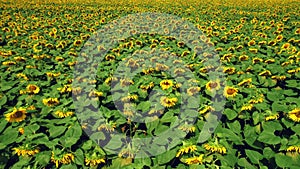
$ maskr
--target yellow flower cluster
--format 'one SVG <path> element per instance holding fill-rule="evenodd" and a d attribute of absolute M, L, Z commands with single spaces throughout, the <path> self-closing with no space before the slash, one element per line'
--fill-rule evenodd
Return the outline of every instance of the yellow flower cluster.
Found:
<path fill-rule="evenodd" d="M 105 163 L 105 159 L 104 158 L 94 159 L 89 159 L 87 158 L 85 159 L 85 163 L 88 167 L 88 165 L 91 166 L 96 166 L 102 163 Z"/>
<path fill-rule="evenodd" d="M 131 101 L 136 100 L 138 99 L 138 95 L 132 94 L 134 95 L 129 95 L 125 97 L 121 98 L 122 103 L 123 102 L 127 102 Z"/>
<path fill-rule="evenodd" d="M 20 147 L 18 148 L 13 148 L 14 152 L 19 156 L 32 156 L 38 153 L 39 153 L 39 149 L 35 149 L 31 150 L 32 149 L 25 149 L 24 147 Z"/>
<path fill-rule="evenodd" d="M 197 149 L 196 145 L 189 145 L 191 146 L 186 146 L 182 148 L 177 152 L 176 157 L 178 157 L 183 154 L 186 153 L 193 152 L 197 150 Z"/>
<path fill-rule="evenodd" d="M 59 118 L 63 118 L 68 117 L 74 115 L 74 112 L 70 112 L 72 111 L 64 112 L 59 110 L 55 112 L 55 115 L 59 117 Z"/>
<path fill-rule="evenodd" d="M 300 153 L 300 146 L 289 146 L 286 150 L 286 151 L 291 152 L 296 152 Z"/>
<path fill-rule="evenodd" d="M 42 100 L 44 105 L 51 107 L 52 106 L 58 105 L 60 103 L 58 99 L 59 98 L 47 98 L 49 99 L 44 99 Z"/>
<path fill-rule="evenodd" d="M 226 150 L 227 151 L 225 147 L 217 144 L 204 144 L 204 148 L 209 151 L 213 152 L 217 152 L 221 154 L 226 154 Z"/>
<path fill-rule="evenodd" d="M 171 98 L 164 96 L 160 98 L 160 102 L 162 106 L 169 108 L 175 106 L 178 100 L 178 99 L 174 97 L 175 98 Z"/>
<path fill-rule="evenodd" d="M 71 153 L 67 153 L 63 155 L 59 156 L 61 157 L 56 157 L 54 153 L 55 152 L 52 152 L 51 161 L 51 162 L 55 163 L 57 169 L 60 163 L 61 164 L 69 164 L 74 161 L 74 155 Z"/>
<path fill-rule="evenodd" d="M 203 162 L 203 156 L 205 155 L 202 154 L 198 156 L 185 159 L 184 162 L 185 163 L 189 165 L 196 164 L 202 164 Z"/>

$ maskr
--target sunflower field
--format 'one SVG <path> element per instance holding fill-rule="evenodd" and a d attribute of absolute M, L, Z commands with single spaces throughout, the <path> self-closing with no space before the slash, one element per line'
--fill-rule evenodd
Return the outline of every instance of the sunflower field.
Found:
<path fill-rule="evenodd" d="M 287 168 L 296 169 L 300 167 L 300 0 L 153 0 L 62 0 L 28 1 L 0 0 L 0 60 L 1 64 L 0 89 L 0 168 L 55 169 L 93 168 L 114 169 L 121 168 L 134 169 L 153 168 L 157 169 L 172 168 L 186 169 L 217 168 L 229 169 L 234 168 Z"/>

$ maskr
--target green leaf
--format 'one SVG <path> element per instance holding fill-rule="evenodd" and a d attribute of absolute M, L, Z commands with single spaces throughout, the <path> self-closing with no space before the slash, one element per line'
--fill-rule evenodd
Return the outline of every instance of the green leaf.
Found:
<path fill-rule="evenodd" d="M 51 151 L 44 151 L 39 153 L 38 153 L 34 156 L 36 157 L 35 160 L 39 164 L 43 166 L 47 166 L 45 165 L 49 164 L 50 159 L 51 155 Z"/>
<path fill-rule="evenodd" d="M 259 136 L 257 140 L 263 142 L 263 143 L 272 144 L 279 144 L 281 141 L 280 137 L 276 136 L 275 136 L 274 132 L 267 131 L 263 131 Z"/>
<path fill-rule="evenodd" d="M 67 127 L 65 126 L 53 126 L 49 129 L 50 137 L 50 138 L 54 138 L 60 135 L 65 132 L 65 131 Z"/>
<path fill-rule="evenodd" d="M 251 162 L 255 164 L 259 164 L 260 163 L 259 161 L 263 159 L 263 155 L 257 152 L 258 151 L 248 150 L 249 149 L 245 150 L 247 156 L 250 160 Z"/>
<path fill-rule="evenodd" d="M 228 120 L 232 120 L 238 116 L 238 113 L 235 111 L 231 109 L 225 109 L 224 114 L 227 116 Z"/>
<path fill-rule="evenodd" d="M 0 94 L 0 109 L 3 104 L 4 106 L 7 101 L 7 99 L 6 95 L 2 94 Z"/>
<path fill-rule="evenodd" d="M 0 133 L 4 130 L 8 122 L 5 120 L 1 120 L 0 123 Z"/>
<path fill-rule="evenodd" d="M 85 164 L 84 163 L 84 155 L 82 150 L 81 149 L 77 149 L 75 153 L 75 163 L 79 165 Z"/>
<path fill-rule="evenodd" d="M 248 162 L 245 158 L 240 158 L 238 161 L 238 165 L 248 169 L 256 169 L 256 167 L 255 167 Z"/>
<path fill-rule="evenodd" d="M 291 166 L 292 158 L 282 154 L 275 154 L 275 161 L 278 166 L 283 168 Z"/>
<path fill-rule="evenodd" d="M 164 153 L 157 156 L 158 164 L 163 164 L 167 163 L 173 159 L 174 158 L 175 158 L 177 150 L 178 149 L 174 149 L 167 151 Z"/>
<path fill-rule="evenodd" d="M 137 108 L 138 110 L 142 110 L 142 112 L 145 112 L 149 110 L 151 106 L 151 102 L 147 101 L 143 102 L 140 102 L 142 103 L 138 104 Z"/>

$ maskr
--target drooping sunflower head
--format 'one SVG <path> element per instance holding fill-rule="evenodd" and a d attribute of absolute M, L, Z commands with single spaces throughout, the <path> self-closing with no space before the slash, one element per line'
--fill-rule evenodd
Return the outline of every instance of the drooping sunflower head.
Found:
<path fill-rule="evenodd" d="M 175 106 L 176 102 L 177 104 L 178 99 L 176 98 L 169 98 L 164 96 L 160 98 L 160 101 L 161 105 L 165 106 L 163 107 L 168 107 L 169 108 Z"/>
<path fill-rule="evenodd" d="M 235 97 L 237 95 L 238 91 L 238 89 L 233 87 L 227 86 L 226 86 L 224 90 L 224 95 L 226 98 Z"/>
<path fill-rule="evenodd" d="M 300 122 L 300 108 L 296 108 L 294 109 L 288 113 L 288 117 L 295 122 Z"/>
<path fill-rule="evenodd" d="M 50 106 L 48 107 L 54 106 L 58 104 L 59 104 L 59 102 L 58 98 L 50 98 L 46 99 L 43 99 L 43 101 L 44 105 Z"/>
<path fill-rule="evenodd" d="M 26 117 L 26 109 L 21 107 L 22 108 L 14 108 L 14 109 L 11 113 L 5 114 L 6 120 L 9 122 L 19 122 L 23 121 Z"/>

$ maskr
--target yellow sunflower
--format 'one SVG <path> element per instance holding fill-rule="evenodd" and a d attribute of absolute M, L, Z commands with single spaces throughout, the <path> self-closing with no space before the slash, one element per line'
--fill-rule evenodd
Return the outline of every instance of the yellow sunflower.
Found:
<path fill-rule="evenodd" d="M 37 85 L 29 84 L 26 88 L 26 92 L 30 94 L 35 94 L 39 93 L 40 89 Z"/>
<path fill-rule="evenodd" d="M 190 146 L 185 146 L 179 149 L 179 150 L 176 155 L 176 157 L 178 157 L 183 154 L 186 153 L 193 152 L 197 150 L 197 149 L 196 145 L 188 145 Z"/>
<path fill-rule="evenodd" d="M 292 110 L 293 111 L 288 112 L 288 117 L 295 122 L 300 122 L 300 108 L 296 108 Z"/>
<path fill-rule="evenodd" d="M 39 153 L 39 149 L 30 149 L 27 147 L 22 146 L 20 147 L 11 149 L 15 151 L 13 152 L 19 156 L 32 156 L 38 153 Z"/>
<path fill-rule="evenodd" d="M 212 152 L 217 152 L 221 154 L 226 154 L 226 150 L 227 151 L 225 147 L 221 145 L 214 143 L 208 143 L 204 145 L 204 148 L 209 151 Z"/>
<path fill-rule="evenodd" d="M 178 99 L 176 98 L 169 98 L 164 96 L 160 98 L 160 101 L 161 105 L 165 106 L 163 107 L 168 107 L 169 108 L 175 106 L 176 102 L 177 104 Z"/>
<path fill-rule="evenodd" d="M 162 80 L 160 83 L 161 88 L 164 90 L 166 90 L 173 86 L 173 82 L 170 80 Z"/>
<path fill-rule="evenodd" d="M 246 79 L 242 81 L 239 83 L 238 82 L 238 86 L 242 86 L 248 84 L 252 82 L 252 78 L 247 78 L 249 79 Z"/>
<path fill-rule="evenodd" d="M 200 91 L 200 87 L 191 87 L 188 89 L 187 90 L 188 95 L 192 96 L 193 95 L 199 92 Z"/>
<path fill-rule="evenodd" d="M 90 166 L 96 166 L 102 163 L 105 163 L 105 159 L 103 158 L 95 158 L 91 157 L 93 158 L 85 158 L 85 165 Z"/>
<path fill-rule="evenodd" d="M 27 113 L 25 108 L 19 107 L 21 108 L 16 109 L 18 108 L 14 108 L 14 109 L 11 113 L 5 114 L 6 120 L 9 122 L 19 122 L 23 121 L 26 117 L 26 113 Z"/>
<path fill-rule="evenodd" d="M 189 165 L 196 164 L 202 164 L 203 162 L 203 156 L 205 155 L 202 154 L 198 156 L 185 159 L 184 162 L 185 163 Z"/>
<path fill-rule="evenodd" d="M 226 98 L 235 97 L 237 95 L 238 91 L 238 89 L 233 87 L 227 86 L 226 86 L 224 90 L 224 95 Z"/>
<path fill-rule="evenodd" d="M 58 99 L 59 98 L 49 98 L 47 99 L 43 99 L 43 101 L 44 105 L 50 106 L 48 107 L 54 106 L 60 103 Z"/>
<path fill-rule="evenodd" d="M 217 90 L 221 89 L 220 88 L 220 81 L 218 80 L 214 81 L 209 81 L 206 85 L 206 89 L 210 91 Z"/>
<path fill-rule="evenodd" d="M 57 157 L 52 150 L 51 162 L 55 163 L 57 169 L 60 163 L 61 164 L 69 164 L 74 161 L 74 155 L 70 153 L 68 153 L 61 155 L 58 157 Z"/>

